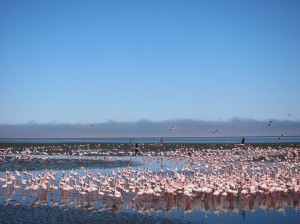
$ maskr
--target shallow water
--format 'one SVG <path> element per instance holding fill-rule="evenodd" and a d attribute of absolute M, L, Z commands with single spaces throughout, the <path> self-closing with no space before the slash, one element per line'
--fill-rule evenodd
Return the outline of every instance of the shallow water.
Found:
<path fill-rule="evenodd" d="M 3 189 L 3 181 L 0 185 L 0 211 L 1 223 L 84 223 L 186 223 L 264 223 L 268 222 L 275 223 L 299 223 L 300 207 L 300 194 L 289 194 L 277 193 L 271 197 L 267 196 L 257 195 L 246 198 L 236 197 L 214 197 L 210 195 L 203 197 L 196 197 L 191 200 L 183 195 L 172 197 L 167 196 L 160 198 L 142 197 L 133 202 L 131 193 L 124 195 L 123 201 L 100 195 L 93 192 L 86 195 L 79 195 L 78 193 L 52 190 L 25 191 L 22 187 L 16 191 L 12 187 Z M 162 172 L 166 175 L 170 174 L 172 169 L 176 169 L 180 172 L 183 165 L 195 169 L 189 162 L 189 157 L 151 156 L 146 154 L 135 156 L 75 156 L 63 155 L 59 156 L 47 155 L 32 155 L 30 160 L 18 159 L 19 154 L 12 153 L 5 155 L 5 159 L 0 162 L 0 177 L 5 177 L 5 170 L 26 170 L 35 176 L 50 169 L 56 172 L 56 185 L 62 176 L 76 170 L 81 176 L 88 172 L 95 174 L 110 175 L 114 171 L 130 166 L 134 169 L 149 170 L 156 172 Z M 201 173 L 206 167 L 199 167 Z M 29 178 L 24 174 L 24 180 Z"/>
<path fill-rule="evenodd" d="M 255 223 L 259 224 L 268 222 L 273 223 L 298 223 L 299 219 L 299 212 L 295 211 L 290 208 L 286 209 L 284 212 L 268 211 L 268 212 L 261 210 L 253 212 L 231 212 L 216 214 L 209 212 L 203 212 L 183 213 L 182 211 L 178 211 L 167 214 L 161 213 L 156 214 L 152 211 L 148 214 L 126 211 L 116 211 L 112 210 L 108 211 L 90 211 L 86 209 L 62 209 L 58 207 L 36 206 L 38 207 L 28 206 L 14 206 L 8 205 L 6 206 L 0 206 L 0 217 L 2 218 L 1 223 L 133 223 L 157 223 L 155 224 L 164 223 L 198 223 L 202 224 L 209 223 Z"/>
<path fill-rule="evenodd" d="M 218 143 L 240 143 L 243 137 L 163 137 L 162 139 L 159 137 L 140 137 L 138 138 L 85 138 L 0 138 L 0 143 L 53 143 L 60 143 L 58 144 L 67 143 L 85 143 L 83 144 L 92 143 L 111 143 L 111 144 L 115 143 L 119 144 L 124 143 L 161 143 L 162 141 L 165 143 L 179 144 L 188 143 L 198 143 L 196 144 L 207 143 L 211 144 Z M 245 143 L 287 143 L 300 142 L 300 136 L 285 136 L 281 137 L 275 136 L 245 136 Z"/>

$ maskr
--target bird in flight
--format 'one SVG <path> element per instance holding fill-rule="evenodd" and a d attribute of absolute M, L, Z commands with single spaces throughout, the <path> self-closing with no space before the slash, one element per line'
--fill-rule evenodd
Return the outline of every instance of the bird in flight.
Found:
<path fill-rule="evenodd" d="M 172 131 L 173 129 L 173 124 L 172 127 L 168 130 Z"/>
<path fill-rule="evenodd" d="M 219 130 L 217 129 L 213 131 L 213 134 L 217 132 Z"/>
<path fill-rule="evenodd" d="M 272 122 L 272 120 L 270 120 L 268 124 L 268 126 L 270 126 Z"/>

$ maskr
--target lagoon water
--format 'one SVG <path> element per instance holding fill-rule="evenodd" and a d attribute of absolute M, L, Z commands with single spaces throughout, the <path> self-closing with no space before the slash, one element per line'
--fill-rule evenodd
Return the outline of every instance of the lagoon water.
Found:
<path fill-rule="evenodd" d="M 131 139 L 131 141 L 135 143 L 161 143 L 161 137 L 139 137 L 125 138 L 121 138 L 0 138 L 0 143 L 129 143 Z M 243 137 L 163 137 L 162 139 L 164 143 L 210 143 L 212 144 L 217 143 L 240 143 Z M 300 136 L 286 136 L 282 137 L 274 136 L 245 136 L 245 143 L 287 143 L 300 142 Z"/>
<path fill-rule="evenodd" d="M 22 187 L 17 190 L 2 188 L 5 183 L 0 184 L 0 223 L 126 223 L 231 223 L 299 223 L 300 217 L 300 194 L 279 194 L 274 197 L 258 196 L 245 199 L 240 198 L 218 197 L 195 198 L 191 201 L 182 196 L 160 200 L 151 199 L 132 201 L 130 197 L 124 197 L 124 201 L 113 200 L 93 194 L 81 195 L 74 193 L 66 193 L 62 191 L 43 190 L 28 193 Z M 124 150 L 124 144 L 129 142 L 128 138 L 75 139 L 74 139 L 0 139 L 0 156 L 6 159 L 0 161 L 0 178 L 4 177 L 7 170 L 12 172 L 26 170 L 37 176 L 49 169 L 57 173 L 56 184 L 64 173 L 69 173 L 74 170 L 78 170 L 80 176 L 88 172 L 96 174 L 109 175 L 114 171 L 127 167 L 155 172 L 161 171 L 167 173 L 176 168 L 180 173 L 180 167 L 188 163 L 188 158 L 172 159 L 166 156 L 128 155 L 121 156 L 116 152 Z M 49 152 L 52 144 L 76 144 L 78 143 L 86 145 L 78 151 L 91 153 L 100 151 L 105 149 L 93 148 L 98 144 L 115 144 L 113 149 L 108 150 L 115 154 L 108 156 L 99 155 L 93 156 L 49 155 L 39 154 L 33 155 L 30 161 L 17 160 L 19 150 L 24 143 L 24 148 L 28 148 L 28 144 L 32 144 L 34 149 L 39 145 L 49 145 Z M 167 151 L 170 144 L 194 144 L 224 144 L 239 143 L 242 137 L 226 138 L 163 138 L 163 139 L 164 144 L 158 144 L 157 149 Z M 288 143 L 300 145 L 300 137 L 246 137 L 246 143 Z M 155 144 L 160 143 L 160 138 L 131 138 L 132 144 Z M 17 147 L 12 147 L 6 150 L 3 145 L 9 144 L 13 145 L 17 143 Z M 205 167 L 200 167 L 200 172 L 204 172 Z M 92 145 L 92 148 L 87 147 L 88 143 Z M 8 154 L 3 151 L 13 151 Z M 23 177 L 28 180 L 28 177 Z"/>

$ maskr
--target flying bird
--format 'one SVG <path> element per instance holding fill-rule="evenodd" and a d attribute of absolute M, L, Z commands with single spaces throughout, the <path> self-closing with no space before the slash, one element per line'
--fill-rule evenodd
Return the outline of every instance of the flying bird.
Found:
<path fill-rule="evenodd" d="M 219 130 L 217 129 L 213 131 L 213 134 L 217 132 Z"/>
<path fill-rule="evenodd" d="M 173 129 L 173 124 L 172 127 L 168 130 L 172 131 Z"/>
<path fill-rule="evenodd" d="M 272 122 L 272 120 L 270 120 L 268 124 L 268 126 L 270 126 Z"/>

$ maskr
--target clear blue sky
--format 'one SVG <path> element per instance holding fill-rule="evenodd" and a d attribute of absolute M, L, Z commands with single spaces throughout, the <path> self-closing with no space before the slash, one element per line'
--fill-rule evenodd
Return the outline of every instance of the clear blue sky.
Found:
<path fill-rule="evenodd" d="M 65 0 L 53 1 L 11 1 L 0 1 L 0 124 L 23 124 L 33 121 L 37 123 L 88 123 L 114 121 L 129 122 L 145 119 L 153 121 L 160 121 L 176 119 L 188 119 L 216 121 L 234 118 L 247 118 L 261 120 L 275 119 L 300 121 L 300 1 L 259 0 L 255 1 L 227 0 L 221 1 L 176 1 L 172 0 L 126 1 L 70 1 Z"/>

